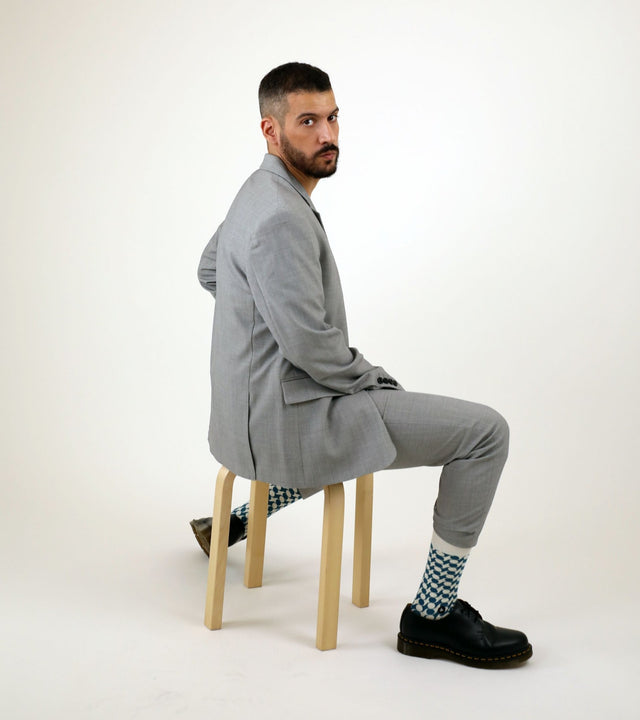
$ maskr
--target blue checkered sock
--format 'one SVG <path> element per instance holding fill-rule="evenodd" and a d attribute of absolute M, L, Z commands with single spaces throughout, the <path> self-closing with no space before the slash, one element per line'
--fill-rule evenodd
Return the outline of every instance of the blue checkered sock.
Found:
<path fill-rule="evenodd" d="M 434 531 L 423 579 L 411 607 L 414 612 L 428 619 L 438 620 L 447 616 L 450 612 L 457 599 L 458 586 L 470 549 L 459 548 L 447 543 L 437 536 Z"/>
<path fill-rule="evenodd" d="M 280 487 L 270 484 L 269 488 L 267 517 L 298 500 L 303 497 L 297 489 Z M 234 509 L 232 513 L 241 519 L 245 526 L 245 531 L 242 539 L 246 538 L 249 509 L 249 503 L 246 503 Z"/>

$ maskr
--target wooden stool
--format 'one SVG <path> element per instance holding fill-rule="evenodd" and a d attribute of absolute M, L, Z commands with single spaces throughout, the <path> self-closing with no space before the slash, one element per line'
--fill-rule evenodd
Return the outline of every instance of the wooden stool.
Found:
<path fill-rule="evenodd" d="M 324 486 L 324 510 L 316 643 L 318 650 L 336 649 L 341 570 L 344 516 L 344 488 L 342 483 Z M 205 625 L 212 630 L 221 629 L 233 484 L 236 475 L 223 466 L 217 475 L 213 515 L 205 612 Z M 356 498 L 352 602 L 359 607 L 367 607 L 369 603 L 373 493 L 373 473 L 356 478 Z M 244 584 L 249 588 L 262 586 L 269 484 L 253 479 L 251 486 L 244 579 Z"/>

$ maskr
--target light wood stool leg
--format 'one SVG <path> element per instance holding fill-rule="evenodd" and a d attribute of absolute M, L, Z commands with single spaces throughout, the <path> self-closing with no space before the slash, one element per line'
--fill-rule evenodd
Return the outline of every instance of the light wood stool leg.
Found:
<path fill-rule="evenodd" d="M 341 570 L 344 517 L 344 488 L 342 483 L 325 486 L 324 512 L 318 612 L 316 647 L 321 650 L 335 649 L 337 643 L 337 634 Z"/>
<path fill-rule="evenodd" d="M 370 580 L 373 502 L 373 474 L 368 474 L 358 478 L 356 482 L 356 497 L 354 543 L 353 579 L 352 590 L 352 602 L 358 607 L 363 608 L 369 606 L 370 592 Z"/>
<path fill-rule="evenodd" d="M 244 583 L 247 588 L 253 588 L 262 586 L 265 546 L 265 542 L 269 489 L 269 483 L 253 480 L 251 484 L 251 488 L 245 561 Z"/>
<path fill-rule="evenodd" d="M 217 476 L 214 501 L 209 564 L 205 609 L 205 626 L 212 630 L 220 629 L 222 623 L 222 615 L 224 595 L 230 518 L 233 484 L 236 475 L 223 466 Z"/>

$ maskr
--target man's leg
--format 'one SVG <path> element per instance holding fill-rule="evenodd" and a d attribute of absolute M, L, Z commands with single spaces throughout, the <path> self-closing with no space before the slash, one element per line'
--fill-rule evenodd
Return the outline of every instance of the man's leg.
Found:
<path fill-rule="evenodd" d="M 299 490 L 281 487 L 270 484 L 269 489 L 267 517 L 270 516 L 279 510 L 302 498 L 303 494 Z M 232 510 L 229 534 L 229 546 L 245 539 L 247 535 L 247 526 L 249 511 L 249 503 L 246 503 Z M 191 520 L 190 524 L 197 540 L 204 552 L 209 556 L 211 532 L 212 517 Z"/>
<path fill-rule="evenodd" d="M 401 652 L 424 657 L 444 657 L 479 667 L 507 667 L 526 660 L 531 654 L 531 647 L 523 633 L 493 627 L 487 623 L 467 604 L 457 598 L 458 584 L 470 551 L 476 544 L 491 505 L 508 452 L 509 431 L 505 419 L 487 406 L 439 396 L 390 390 L 379 390 L 369 393 L 381 414 L 398 454 L 389 469 L 423 466 L 443 466 L 433 520 L 433 535 L 425 572 L 415 597 L 402 616 L 398 647 Z"/>

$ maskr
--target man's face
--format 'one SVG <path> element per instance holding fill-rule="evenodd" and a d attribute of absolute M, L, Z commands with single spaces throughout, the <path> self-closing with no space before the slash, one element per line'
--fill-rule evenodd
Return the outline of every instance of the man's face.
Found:
<path fill-rule="evenodd" d="M 287 96 L 288 106 L 281 126 L 280 139 L 280 148 L 282 159 L 288 164 L 306 176 L 317 179 L 331 176 L 336 172 L 339 153 L 338 144 L 339 127 L 338 122 L 338 112 L 333 91 L 325 92 L 309 92 L 291 93 Z"/>

